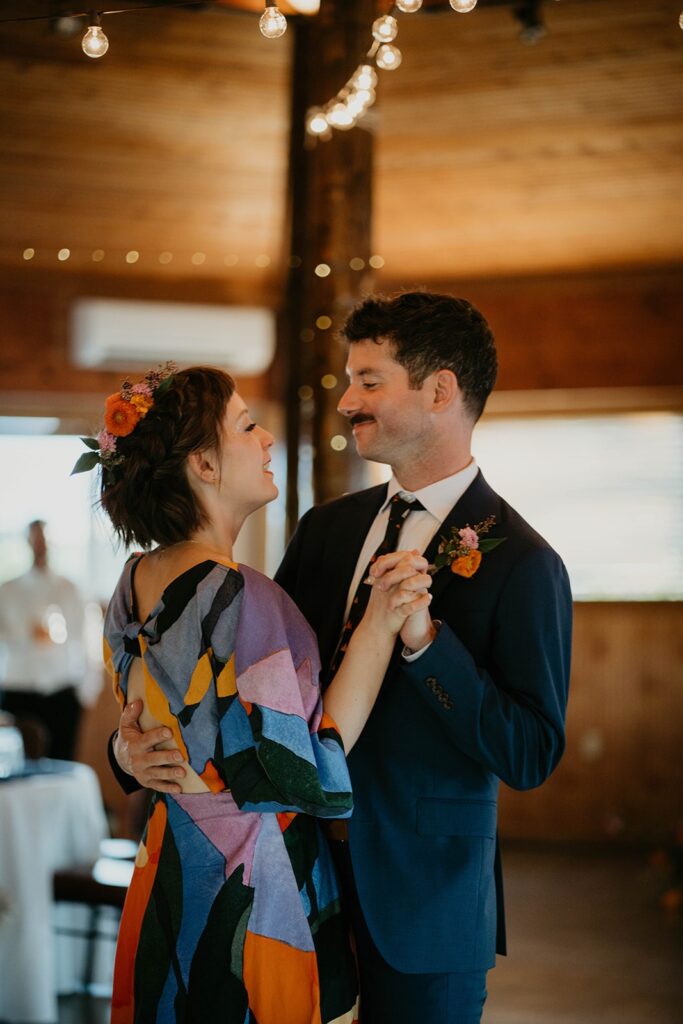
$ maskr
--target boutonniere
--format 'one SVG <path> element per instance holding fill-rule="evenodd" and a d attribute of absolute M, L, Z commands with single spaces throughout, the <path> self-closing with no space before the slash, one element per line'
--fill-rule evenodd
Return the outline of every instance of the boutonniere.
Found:
<path fill-rule="evenodd" d="M 488 538 L 482 537 L 495 525 L 496 517 L 492 515 L 474 526 L 467 524 L 464 528 L 452 527 L 450 538 L 442 537 L 435 560 L 433 569 L 434 573 L 447 565 L 454 574 L 469 578 L 475 574 L 479 568 L 484 554 L 489 552 L 504 542 L 507 538 Z"/>

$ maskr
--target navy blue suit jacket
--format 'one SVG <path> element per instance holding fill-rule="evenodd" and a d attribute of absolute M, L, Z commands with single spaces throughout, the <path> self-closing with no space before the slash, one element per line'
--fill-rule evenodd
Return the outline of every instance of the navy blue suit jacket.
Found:
<path fill-rule="evenodd" d="M 433 562 L 439 539 L 453 526 L 462 527 L 496 515 L 490 537 L 507 537 L 506 542 L 485 555 L 477 573 L 468 580 L 442 568 L 433 578 L 431 616 L 443 621 L 436 639 L 418 661 L 407 663 L 396 650 L 372 713 L 349 759 L 356 808 L 349 823 L 350 851 L 361 905 L 375 944 L 391 966 L 407 973 L 474 971 L 493 966 L 496 951 L 505 952 L 503 896 L 496 828 L 498 780 L 522 791 L 540 785 L 556 767 L 564 748 L 564 722 L 569 676 L 572 604 L 568 580 L 562 560 L 534 530 L 489 487 L 480 473 L 451 511 L 425 554 Z M 386 484 L 313 508 L 302 518 L 275 577 L 301 609 L 318 636 L 323 666 L 330 663 L 340 635 L 349 586 L 365 536 L 386 495 Z"/>

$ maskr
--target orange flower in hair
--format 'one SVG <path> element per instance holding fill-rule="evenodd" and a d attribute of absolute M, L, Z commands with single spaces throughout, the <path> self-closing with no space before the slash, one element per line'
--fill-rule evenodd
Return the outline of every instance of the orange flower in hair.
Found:
<path fill-rule="evenodd" d="M 129 435 L 133 430 L 141 418 L 140 413 L 130 401 L 126 401 L 118 392 L 107 398 L 105 405 L 105 425 L 108 432 L 113 435 L 121 437 Z"/>

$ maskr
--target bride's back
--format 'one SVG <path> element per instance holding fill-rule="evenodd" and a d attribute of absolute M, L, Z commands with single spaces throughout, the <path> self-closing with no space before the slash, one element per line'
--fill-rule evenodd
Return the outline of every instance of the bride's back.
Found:
<path fill-rule="evenodd" d="M 144 624 L 160 603 L 163 594 L 176 580 L 195 566 L 205 561 L 230 562 L 225 556 L 203 544 L 188 540 L 165 549 L 161 548 L 142 556 L 136 565 L 132 581 L 132 616 L 137 621 Z M 127 698 L 129 702 L 138 699 L 143 701 L 143 708 L 139 721 L 140 727 L 144 731 L 164 725 L 150 710 L 147 698 L 145 671 L 142 659 L 135 657 L 129 669 Z M 184 793 L 208 792 L 209 788 L 185 760 L 178 765 L 185 769 L 185 775 L 177 781 Z M 178 749 L 178 745 L 173 737 L 156 745 L 155 749 Z"/>

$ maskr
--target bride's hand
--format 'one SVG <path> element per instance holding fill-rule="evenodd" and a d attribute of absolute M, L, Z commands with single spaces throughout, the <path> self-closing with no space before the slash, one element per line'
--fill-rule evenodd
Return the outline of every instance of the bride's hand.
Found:
<path fill-rule="evenodd" d="M 367 583 L 372 589 L 366 615 L 368 624 L 396 635 L 402 630 L 407 620 L 414 616 L 428 615 L 428 608 L 432 598 L 429 592 L 432 577 L 427 573 L 428 563 L 417 551 L 397 551 L 379 557 L 371 567 Z"/>

